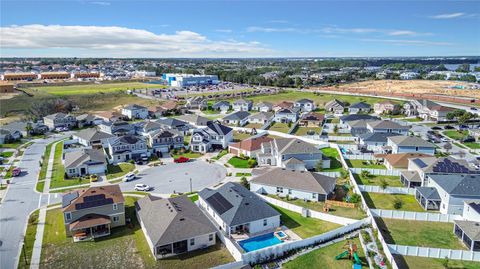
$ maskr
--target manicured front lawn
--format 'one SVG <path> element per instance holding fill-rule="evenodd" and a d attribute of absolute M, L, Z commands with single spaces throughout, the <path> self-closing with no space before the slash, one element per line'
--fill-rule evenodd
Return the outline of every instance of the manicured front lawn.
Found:
<path fill-rule="evenodd" d="M 107 165 L 107 171 L 108 171 L 106 175 L 107 179 L 112 179 L 124 176 L 125 175 L 130 172 L 134 171 L 135 167 L 135 165 L 130 163 L 119 163 L 118 165 L 114 165 L 110 164 Z"/>
<path fill-rule="evenodd" d="M 464 145 L 472 149 L 480 149 L 480 143 L 476 142 L 463 142 Z"/>
<path fill-rule="evenodd" d="M 32 252 L 33 252 L 33 247 L 35 240 L 36 233 L 39 215 L 39 210 L 35 210 L 29 217 L 29 221 L 28 219 L 27 227 L 24 239 L 24 248 L 22 248 L 18 265 L 18 268 L 30 268 L 29 264 L 30 264 Z M 27 261 L 27 266 L 25 263 L 25 257 Z"/>
<path fill-rule="evenodd" d="M 381 184 L 382 179 L 386 181 L 387 182 L 389 187 L 404 187 L 401 182 L 399 176 L 389 176 L 371 175 L 367 177 L 365 177 L 360 174 L 353 174 L 357 183 L 361 185 L 375 185 L 380 186 Z"/>
<path fill-rule="evenodd" d="M 252 128 L 259 129 L 264 125 L 257 123 L 250 123 L 244 126 L 246 128 Z"/>
<path fill-rule="evenodd" d="M 369 192 L 363 192 L 362 194 L 369 208 L 381 209 L 396 210 L 411 211 L 422 212 L 426 212 L 419 204 L 415 199 L 414 195 L 398 194 L 375 193 Z M 394 201 L 397 199 L 401 200 L 403 204 L 399 209 L 394 209 Z"/>
<path fill-rule="evenodd" d="M 466 137 L 468 136 L 469 132 L 467 131 L 451 130 L 447 130 L 442 133 L 452 139 L 457 140 L 461 140 Z"/>
<path fill-rule="evenodd" d="M 443 265 L 444 259 L 429 258 L 413 256 L 404 256 L 402 257 L 409 269 L 423 269 L 427 268 L 432 269 L 445 269 L 445 266 Z M 455 260 L 450 259 L 448 262 L 448 268 L 457 269 L 476 269 L 480 268 L 480 262 L 467 261 Z"/>
<path fill-rule="evenodd" d="M 225 150 L 221 150 L 217 155 L 218 156 L 216 156 L 211 159 L 217 160 L 224 156 L 224 155 L 228 154 L 228 150 L 224 149 Z"/>
<path fill-rule="evenodd" d="M 0 157 L 7 158 L 11 158 L 9 157 L 13 156 L 14 152 L 12 151 L 7 151 L 9 152 L 4 152 L 0 153 Z"/>
<path fill-rule="evenodd" d="M 322 131 L 322 128 L 320 127 L 297 127 L 294 132 L 293 134 L 298 136 L 313 135 L 320 135 Z"/>
<path fill-rule="evenodd" d="M 381 169 L 386 169 L 386 167 L 382 164 L 375 164 L 374 162 L 365 160 L 355 160 L 347 159 L 345 160 L 348 166 L 354 168 L 362 168 Z"/>
<path fill-rule="evenodd" d="M 76 178 L 72 179 L 64 179 L 65 175 L 64 165 L 62 164 L 63 142 L 60 142 L 56 144 L 54 151 L 54 160 L 51 180 L 50 183 L 50 189 L 57 188 L 73 186 L 82 184 L 86 184 L 90 182 L 89 179 Z"/>
<path fill-rule="evenodd" d="M 341 225 L 313 218 L 305 218 L 299 213 L 294 212 L 289 210 L 278 207 L 270 204 L 270 205 L 281 214 L 281 222 L 295 233 L 302 238 L 307 238 L 327 232 L 335 229 L 341 227 Z"/>
<path fill-rule="evenodd" d="M 6 148 L 15 149 L 19 147 L 19 146 L 23 144 L 23 142 L 19 141 L 17 141 L 13 143 L 0 144 L 0 148 Z"/>
<path fill-rule="evenodd" d="M 456 249 L 466 249 L 462 244 L 458 238 L 454 235 L 453 231 L 454 223 L 418 221 L 393 219 L 380 218 L 376 218 L 377 222 L 386 241 L 390 244 L 439 248 Z"/>
<path fill-rule="evenodd" d="M 410 118 L 404 119 L 404 121 L 411 122 L 419 122 L 423 121 L 423 119 L 419 117 L 414 117 L 416 118 Z"/>
<path fill-rule="evenodd" d="M 330 159 L 330 168 L 325 168 L 320 171 L 327 172 L 337 172 L 342 170 L 344 168 L 343 167 L 339 159 L 339 155 L 338 151 L 334 148 L 322 148 L 321 150 L 324 155 Z"/>
<path fill-rule="evenodd" d="M 40 168 L 39 180 L 45 180 L 47 171 L 49 158 L 51 151 L 51 150 L 53 143 L 51 143 L 46 146 L 46 148 L 43 157 L 41 169 Z M 42 192 L 45 184 L 45 182 L 38 182 L 36 188 L 37 191 Z"/>
<path fill-rule="evenodd" d="M 242 159 L 238 157 L 235 156 L 228 160 L 228 162 L 229 164 L 236 168 L 250 168 L 248 163 L 248 159 Z"/>
<path fill-rule="evenodd" d="M 235 176 L 238 177 L 249 177 L 253 175 L 250 173 L 236 173 Z"/>
<path fill-rule="evenodd" d="M 267 130 L 280 132 L 284 133 L 288 133 L 291 127 L 287 126 L 289 125 L 285 123 L 280 123 L 274 122 Z"/>
<path fill-rule="evenodd" d="M 182 153 L 172 154 L 172 156 L 175 160 L 176 159 L 182 156 L 191 159 L 193 159 L 201 157 L 203 154 L 196 152 L 186 152 Z"/>
<path fill-rule="evenodd" d="M 358 207 L 354 208 L 350 208 L 335 206 L 331 206 L 328 214 L 349 218 L 356 219 L 362 219 L 366 217 L 366 213 L 365 213 L 360 209 Z M 313 202 L 309 201 L 305 202 L 303 199 L 288 200 L 285 198 L 274 195 L 268 195 L 271 197 L 289 203 L 323 213 L 324 211 L 324 202 Z"/>
<path fill-rule="evenodd" d="M 204 250 L 197 251 L 171 258 L 164 259 L 156 261 L 152 255 L 140 226 L 137 221 L 133 204 L 137 198 L 131 197 L 126 197 L 126 217 L 132 220 L 133 226 L 126 226 L 112 229 L 112 235 L 92 241 L 77 243 L 73 243 L 72 238 L 65 237 L 65 229 L 63 223 L 63 215 L 60 209 L 55 209 L 47 211 L 47 218 L 42 249 L 42 263 L 41 268 L 90 268 L 93 263 L 97 268 L 208 268 L 234 261 L 227 250 L 220 243 Z"/>
<path fill-rule="evenodd" d="M 341 241 L 322 248 L 317 249 L 308 253 L 298 257 L 284 264 L 282 268 L 289 269 L 303 269 L 318 268 L 341 269 L 352 268 L 354 262 L 347 257 L 337 260 L 336 261 L 335 257 L 345 251 L 344 247 L 347 241 Z M 351 242 L 357 245 L 357 253 L 362 261 L 363 268 L 369 268 L 362 248 L 360 242 L 358 238 L 354 238 Z"/>

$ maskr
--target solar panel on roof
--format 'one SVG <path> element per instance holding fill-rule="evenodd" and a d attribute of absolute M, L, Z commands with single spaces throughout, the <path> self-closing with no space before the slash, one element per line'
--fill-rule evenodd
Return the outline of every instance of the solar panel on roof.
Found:
<path fill-rule="evenodd" d="M 423 168 L 427 166 L 421 159 L 414 159 L 413 162 L 418 166 L 421 168 Z"/>
<path fill-rule="evenodd" d="M 228 201 L 219 193 L 216 193 L 214 194 L 208 198 L 206 200 L 219 215 L 221 215 L 233 207 L 233 205 Z"/>
<path fill-rule="evenodd" d="M 84 201 L 87 202 L 99 200 L 101 200 L 105 199 L 105 194 L 99 194 L 97 195 L 93 195 L 84 197 Z"/>
<path fill-rule="evenodd" d="M 88 201 L 86 201 L 82 203 L 79 203 L 75 205 L 76 210 L 78 210 L 95 207 L 101 206 L 109 204 L 113 204 L 113 199 L 111 198 L 107 198 L 109 199 L 95 200 L 86 202 Z"/>

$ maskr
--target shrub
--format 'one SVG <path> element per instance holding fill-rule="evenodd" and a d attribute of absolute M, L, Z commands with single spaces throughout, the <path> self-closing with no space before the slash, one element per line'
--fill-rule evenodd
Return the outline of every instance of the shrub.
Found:
<path fill-rule="evenodd" d="M 257 163 L 256 159 L 250 158 L 248 161 L 248 167 L 251 168 L 255 167 L 257 164 Z"/>
<path fill-rule="evenodd" d="M 349 201 L 352 203 L 357 203 L 361 201 L 361 196 L 358 194 L 355 193 L 351 195 Z"/>
<path fill-rule="evenodd" d="M 389 185 L 387 181 L 383 178 L 381 178 L 380 181 L 380 186 L 382 189 L 386 189 Z"/>
<path fill-rule="evenodd" d="M 250 185 L 246 177 L 242 177 L 240 180 L 240 184 L 246 188 L 249 189 L 250 187 Z"/>
<path fill-rule="evenodd" d="M 402 200 L 399 198 L 395 198 L 393 202 L 393 206 L 395 209 L 399 209 L 402 208 L 403 204 L 404 204 L 403 200 Z"/>

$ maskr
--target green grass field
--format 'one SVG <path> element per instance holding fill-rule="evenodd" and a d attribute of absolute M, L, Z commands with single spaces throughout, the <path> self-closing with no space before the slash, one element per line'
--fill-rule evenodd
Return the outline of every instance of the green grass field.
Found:
<path fill-rule="evenodd" d="M 18 265 L 18 269 L 29 268 L 30 268 L 30 263 L 32 255 L 35 239 L 39 215 L 39 210 L 37 209 L 29 216 L 29 220 L 28 220 L 26 232 L 24 238 L 24 248 L 22 248 Z M 27 262 L 27 264 L 25 264 L 25 259 Z"/>
<path fill-rule="evenodd" d="M 236 142 L 238 142 L 246 139 L 251 137 L 251 135 L 249 133 L 245 132 L 239 133 L 241 132 L 235 131 L 233 134 L 233 140 Z"/>
<path fill-rule="evenodd" d="M 451 130 L 447 130 L 442 133 L 452 139 L 457 140 L 461 140 L 469 135 L 469 132 L 467 131 Z"/>
<path fill-rule="evenodd" d="M 311 135 L 312 134 L 317 135 L 321 134 L 322 130 L 322 127 L 298 127 L 294 130 L 293 134 L 299 136 Z"/>
<path fill-rule="evenodd" d="M 346 159 L 345 161 L 349 167 L 356 168 L 362 168 L 381 169 L 386 169 L 386 167 L 382 164 L 376 164 L 369 162 L 371 161 L 359 160 L 354 160 Z"/>
<path fill-rule="evenodd" d="M 281 214 L 281 222 L 295 233 L 302 238 L 308 238 L 317 235 L 339 228 L 341 225 L 335 223 L 324 221 L 319 219 L 311 218 L 305 218 L 299 213 L 294 212 L 286 209 L 269 204 Z"/>
<path fill-rule="evenodd" d="M 117 165 L 108 164 L 107 169 L 108 172 L 107 172 L 106 176 L 107 180 L 116 178 L 121 177 L 125 175 L 130 172 L 134 171 L 135 169 L 135 165 L 130 163 L 120 163 Z"/>
<path fill-rule="evenodd" d="M 51 180 L 50 183 L 50 189 L 65 187 L 69 187 L 89 183 L 89 179 L 82 179 L 78 178 L 72 179 L 65 179 L 65 171 L 62 162 L 63 142 L 59 142 L 55 147 L 54 152 L 54 160 Z"/>
<path fill-rule="evenodd" d="M 438 248 L 457 249 L 466 249 L 457 237 L 453 234 L 453 223 L 404 220 L 380 218 L 376 218 L 379 227 L 387 243 L 392 244 Z"/>
<path fill-rule="evenodd" d="M 139 82 L 127 82 L 123 83 L 116 83 L 94 84 L 79 85 L 63 86 L 47 86 L 26 88 L 26 91 L 30 93 L 35 94 L 39 92 L 46 93 L 58 96 L 72 95 L 89 94 L 104 93 L 119 92 L 136 89 L 155 88 L 165 88 L 165 86 L 156 84 L 151 84 Z"/>
<path fill-rule="evenodd" d="M 157 261 L 153 257 L 146 240 L 135 215 L 134 201 L 139 198 L 129 197 L 125 197 L 125 207 L 126 217 L 132 220 L 133 225 L 114 228 L 111 235 L 92 241 L 77 243 L 73 243 L 72 238 L 67 238 L 65 234 L 65 228 L 63 222 L 63 215 L 61 209 L 54 209 L 47 211 L 46 223 L 41 256 L 41 268 L 89 268 L 94 263 L 96 268 L 209 268 L 234 261 L 227 249 L 219 243 L 209 248 Z"/>
<path fill-rule="evenodd" d="M 412 211 L 419 212 L 426 212 L 418 203 L 413 195 L 397 194 L 374 193 L 370 192 L 362 192 L 363 196 L 369 208 L 381 209 L 396 210 Z M 394 209 L 394 203 L 395 199 L 400 199 L 403 203 L 402 207 L 398 209 Z"/>
<path fill-rule="evenodd" d="M 360 174 L 353 174 L 357 183 L 361 185 L 375 185 L 380 186 L 381 184 L 381 180 L 383 179 L 387 182 L 389 187 L 404 187 L 401 182 L 399 176 L 385 176 L 371 175 L 367 177 L 365 177 Z"/>
<path fill-rule="evenodd" d="M 446 269 L 443 263 L 444 259 L 427 258 L 423 257 L 411 256 L 404 256 L 402 257 L 405 262 L 405 268 L 407 267 L 410 269 L 423 269 L 427 268 L 432 269 Z M 465 261 L 457 260 L 452 260 L 451 258 L 448 262 L 448 268 L 455 269 L 476 269 L 480 268 L 480 262 Z M 398 261 L 397 264 L 398 266 Z M 402 268 L 404 267 L 399 267 Z"/>
<path fill-rule="evenodd" d="M 321 150 L 324 155 L 330 159 L 330 168 L 325 168 L 320 171 L 327 172 L 337 172 L 342 170 L 344 168 L 343 167 L 339 159 L 339 154 L 337 150 L 333 148 L 322 148 Z"/>
<path fill-rule="evenodd" d="M 289 125 L 285 123 L 273 123 L 268 129 L 268 130 L 273 131 L 275 131 L 284 133 L 288 133 L 291 127 L 287 126 Z"/>
<path fill-rule="evenodd" d="M 320 248 L 306 254 L 300 256 L 284 264 L 282 268 L 289 269 L 301 269 L 320 268 L 339 269 L 343 269 L 352 268 L 353 264 L 353 261 L 348 259 L 348 257 L 337 260 L 336 261 L 335 257 L 340 254 L 344 251 L 344 247 L 347 241 L 341 241 L 322 248 Z M 368 268 L 367 262 L 358 237 L 350 241 L 357 245 L 358 250 L 357 253 L 362 261 L 363 268 Z"/>
<path fill-rule="evenodd" d="M 228 162 L 229 164 L 236 168 L 249 168 L 248 161 L 248 159 L 242 159 L 238 157 L 235 156 L 228 160 Z"/>

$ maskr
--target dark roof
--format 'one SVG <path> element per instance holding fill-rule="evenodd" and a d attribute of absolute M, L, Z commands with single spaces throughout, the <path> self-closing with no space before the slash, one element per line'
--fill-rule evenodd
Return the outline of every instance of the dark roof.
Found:
<path fill-rule="evenodd" d="M 77 190 L 66 192 L 62 197 L 62 210 L 65 212 L 84 209 L 94 207 L 100 206 L 108 204 L 119 203 L 124 203 L 124 198 L 119 186 L 120 185 L 104 185 L 106 186 L 91 187 L 87 189 Z"/>
<path fill-rule="evenodd" d="M 255 194 L 251 192 L 244 187 L 237 183 L 228 182 L 217 189 L 212 189 L 206 188 L 199 192 L 199 196 L 208 203 L 227 225 L 232 226 L 246 223 L 276 216 L 280 216 L 280 214 Z"/>
<path fill-rule="evenodd" d="M 429 178 L 451 195 L 466 196 L 472 196 L 480 198 L 480 175 L 451 174 L 443 175 L 436 174 L 429 175 Z"/>
<path fill-rule="evenodd" d="M 132 110 L 143 109 L 147 109 L 146 107 L 135 104 L 129 104 L 131 105 L 127 105 L 127 106 L 123 108 L 125 109 Z"/>
<path fill-rule="evenodd" d="M 393 133 L 382 133 L 376 132 L 378 133 L 373 133 L 367 132 L 369 133 L 362 134 L 359 136 L 363 141 L 368 142 L 379 142 L 386 143 L 388 139 L 388 137 L 396 136 L 399 134 Z"/>
<path fill-rule="evenodd" d="M 158 123 L 162 125 L 167 126 L 174 128 L 187 125 L 188 123 L 184 121 L 179 120 L 175 118 L 165 118 L 157 120 Z"/>
<path fill-rule="evenodd" d="M 429 200 L 441 200 L 440 196 L 436 188 L 430 187 L 416 187 L 416 190 L 425 198 Z"/>
<path fill-rule="evenodd" d="M 341 121 L 345 122 L 359 120 L 379 120 L 380 118 L 375 116 L 364 114 L 352 114 L 348 115 L 342 116 L 340 118 Z"/>
<path fill-rule="evenodd" d="M 313 101 L 309 99 L 304 99 L 306 98 L 298 100 L 295 102 L 297 103 L 303 104 L 308 103 L 313 103 Z"/>
<path fill-rule="evenodd" d="M 128 144 L 135 144 L 139 141 L 141 140 L 137 137 L 132 135 L 126 135 L 119 138 L 119 140 L 120 142 Z"/>
<path fill-rule="evenodd" d="M 239 111 L 232 113 L 224 117 L 223 120 L 242 120 L 250 116 L 250 113 L 246 111 Z"/>
<path fill-rule="evenodd" d="M 109 216 L 92 213 L 91 214 L 87 214 L 81 217 L 75 221 L 69 224 L 69 229 L 73 231 L 92 227 L 101 225 L 110 224 L 111 220 Z"/>
<path fill-rule="evenodd" d="M 215 109 L 222 107 L 223 106 L 230 106 L 230 103 L 227 101 L 220 101 L 216 103 L 211 107 Z"/>
<path fill-rule="evenodd" d="M 217 122 L 216 122 L 211 121 L 207 123 L 207 128 L 211 130 L 220 135 L 225 135 L 231 132 L 233 129 L 227 126 L 221 124 Z"/>
<path fill-rule="evenodd" d="M 479 214 L 480 214 L 480 203 L 476 202 L 468 202 L 468 205 Z"/>
<path fill-rule="evenodd" d="M 159 246 L 184 240 L 207 234 L 215 233 L 216 229 L 211 222 L 191 200 L 186 196 L 181 196 L 173 198 L 162 199 L 162 198 L 149 195 L 135 202 L 137 212 L 143 224 L 146 233 L 154 245 Z"/>
<path fill-rule="evenodd" d="M 358 103 L 354 103 L 350 105 L 350 108 L 366 109 L 372 108 L 371 107 L 371 105 L 367 104 L 369 103 L 361 102 L 356 102 Z"/>

